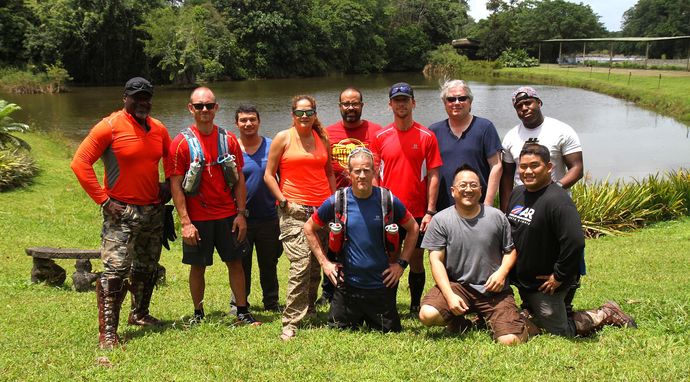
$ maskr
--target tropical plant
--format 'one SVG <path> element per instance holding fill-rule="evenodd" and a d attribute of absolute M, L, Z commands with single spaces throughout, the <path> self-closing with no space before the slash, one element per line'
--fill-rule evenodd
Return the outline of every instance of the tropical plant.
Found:
<path fill-rule="evenodd" d="M 527 52 L 523 49 L 516 49 L 508 48 L 502 52 L 498 60 L 504 67 L 531 67 L 539 65 L 538 59 L 529 56 Z"/>
<path fill-rule="evenodd" d="M 657 174 L 631 183 L 625 183 L 621 180 L 611 183 L 607 180 L 590 183 L 578 183 L 573 188 L 573 199 L 581 216 L 583 228 L 587 237 L 596 237 L 604 235 L 615 235 L 631 229 L 638 228 L 653 222 L 676 219 L 690 212 L 690 170 L 684 169 L 661 176 Z"/>
<path fill-rule="evenodd" d="M 11 134 L 11 132 L 24 132 L 28 131 L 29 127 L 27 124 L 16 122 L 9 115 L 16 111 L 21 110 L 21 107 L 13 103 L 9 103 L 4 100 L 0 100 L 0 149 L 15 148 L 20 148 L 30 150 L 30 146 L 26 141 Z"/>
<path fill-rule="evenodd" d="M 34 160 L 27 155 L 26 151 L 19 149 L 2 149 L 0 152 L 0 191 L 6 191 L 15 188 L 24 187 L 30 184 L 32 180 L 38 172 L 38 168 Z"/>

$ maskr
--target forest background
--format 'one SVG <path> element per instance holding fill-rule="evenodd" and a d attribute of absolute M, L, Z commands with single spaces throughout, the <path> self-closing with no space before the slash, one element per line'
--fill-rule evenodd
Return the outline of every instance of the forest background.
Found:
<path fill-rule="evenodd" d="M 336 73 L 372 73 L 386 71 L 417 71 L 422 69 L 430 52 L 454 39 L 468 37 L 481 41 L 475 59 L 494 60 L 507 48 L 524 48 L 534 56 L 538 55 L 536 41 L 554 38 L 582 38 L 616 36 L 671 36 L 690 35 L 690 3 L 686 0 L 642 0 L 625 12 L 622 31 L 608 32 L 590 6 L 558 0 L 492 0 L 487 3 L 490 16 L 477 22 L 468 15 L 468 6 L 465 0 L 174 0 L 7 0 L 0 3 L 0 77 L 17 76 L 16 72 L 47 75 L 85 85 L 119 84 L 134 75 L 143 75 L 159 83 L 191 84 L 211 80 L 318 76 Z M 688 54 L 687 43 L 683 42 L 654 43 L 650 57 L 685 58 Z M 616 52 L 645 54 L 643 45 L 628 44 L 614 47 Z M 558 46 L 542 47 L 543 60 L 553 60 L 558 53 Z M 611 47 L 606 44 L 588 48 L 605 52 Z"/>

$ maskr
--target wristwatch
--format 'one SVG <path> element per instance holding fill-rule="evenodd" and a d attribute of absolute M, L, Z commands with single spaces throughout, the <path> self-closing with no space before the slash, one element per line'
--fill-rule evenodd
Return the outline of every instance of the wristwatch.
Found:
<path fill-rule="evenodd" d="M 237 211 L 239 215 L 244 215 L 242 216 L 247 217 L 249 216 L 249 212 L 248 209 L 238 209 Z"/>
<path fill-rule="evenodd" d="M 400 259 L 397 260 L 397 264 L 401 266 L 404 269 L 406 269 L 409 264 L 408 261 L 405 260 L 400 258 Z"/>
<path fill-rule="evenodd" d="M 427 210 L 426 213 L 427 214 L 431 216 L 434 216 L 437 212 L 435 211 Z"/>
<path fill-rule="evenodd" d="M 287 205 L 287 201 L 288 203 L 287 199 L 282 199 L 284 200 L 279 201 L 278 205 L 281 209 L 286 207 Z"/>

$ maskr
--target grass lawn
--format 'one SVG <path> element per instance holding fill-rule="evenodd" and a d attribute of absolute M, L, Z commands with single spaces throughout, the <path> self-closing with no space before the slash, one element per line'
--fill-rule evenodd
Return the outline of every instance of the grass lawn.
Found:
<path fill-rule="evenodd" d="M 23 253 L 25 247 L 38 246 L 98 248 L 100 224 L 99 210 L 81 189 L 68 166 L 71 150 L 61 140 L 38 134 L 23 135 L 32 144 L 35 157 L 43 171 L 31 188 L 0 194 L 0 225 L 4 239 L 0 243 L 0 376 L 0 380 L 255 380 L 259 381 L 318 380 L 466 380 L 470 381 L 601 380 L 690 380 L 690 278 L 687 274 L 690 254 L 690 219 L 661 223 L 622 237 L 610 237 L 587 241 L 588 274 L 575 300 L 576 307 L 591 308 L 612 298 L 637 319 L 639 330 L 607 328 L 592 338 L 571 340 L 543 335 L 526 344 L 508 348 L 493 343 L 486 331 L 473 331 L 461 337 L 445 336 L 441 328 L 427 329 L 411 318 L 403 319 L 404 333 L 387 335 L 369 332 L 343 332 L 324 328 L 325 311 L 292 342 L 280 342 L 280 316 L 257 309 L 255 313 L 265 324 L 259 327 L 238 327 L 226 313 L 228 307 L 229 291 L 226 267 L 217 264 L 207 272 L 206 323 L 189 329 L 184 325 L 192 310 L 187 283 L 187 267 L 182 265 L 179 238 L 170 252 L 164 250 L 161 262 L 167 269 L 167 285 L 154 292 L 152 313 L 166 322 L 163 328 L 147 330 L 121 325 L 120 330 L 126 341 L 126 349 L 109 352 L 97 350 L 96 294 L 73 292 L 70 277 L 61 289 L 30 284 L 31 259 Z M 401 286 L 399 311 L 406 312 L 409 297 L 405 276 Z M 280 261 L 281 301 L 285 293 L 287 261 L 283 256 Z M 250 302 L 260 308 L 260 290 L 256 273 Z M 74 261 L 58 261 L 71 275 Z M 433 284 L 428 271 L 427 289 Z M 102 269 L 96 260 L 93 267 Z"/>
<path fill-rule="evenodd" d="M 542 65 L 538 67 L 528 68 L 505 68 L 497 71 L 498 76 L 506 78 L 522 79 L 539 83 L 548 83 L 572 87 L 584 88 L 635 102 L 639 106 L 651 109 L 661 114 L 673 117 L 686 124 L 690 125 L 690 72 L 680 71 L 670 71 L 623 69 L 612 69 L 609 75 L 609 68 L 571 67 L 560 67 L 556 65 Z"/>

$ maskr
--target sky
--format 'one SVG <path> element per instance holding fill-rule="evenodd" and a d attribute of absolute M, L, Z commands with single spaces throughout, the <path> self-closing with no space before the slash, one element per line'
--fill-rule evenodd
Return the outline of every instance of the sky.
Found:
<path fill-rule="evenodd" d="M 604 25 L 608 31 L 620 31 L 623 13 L 637 3 L 637 0 L 566 0 L 573 3 L 582 3 L 591 7 L 596 14 L 600 16 L 600 20 Z M 467 0 L 470 7 L 470 14 L 476 21 L 487 17 L 489 13 L 485 8 L 486 0 Z"/>

